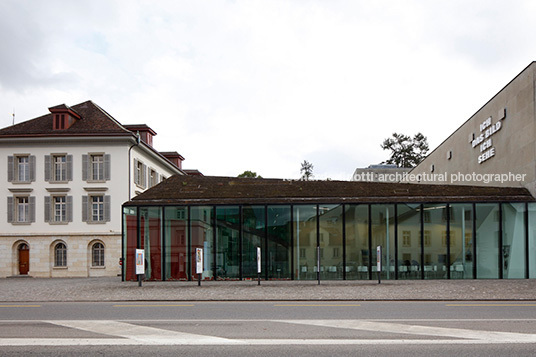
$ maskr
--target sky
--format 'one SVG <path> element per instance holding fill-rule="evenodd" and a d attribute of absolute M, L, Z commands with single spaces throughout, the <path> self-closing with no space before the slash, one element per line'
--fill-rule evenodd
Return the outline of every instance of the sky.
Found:
<path fill-rule="evenodd" d="M 206 175 L 235 176 L 249 169 L 266 178 L 299 179 L 302 161 L 313 163 L 314 179 L 350 180 L 355 169 L 384 161 L 390 154 L 379 147 L 383 140 L 396 132 L 411 135 L 421 132 L 427 137 L 431 149 L 435 148 L 536 58 L 536 1 L 410 0 L 302 0 L 152 1 L 124 0 L 58 1 L 0 0 L 0 128 L 17 123 L 47 114 L 48 108 L 60 104 L 74 105 L 91 99 L 123 124 L 147 124 L 157 133 L 153 145 L 159 151 L 176 151 L 185 157 L 183 168 L 199 170 Z"/>

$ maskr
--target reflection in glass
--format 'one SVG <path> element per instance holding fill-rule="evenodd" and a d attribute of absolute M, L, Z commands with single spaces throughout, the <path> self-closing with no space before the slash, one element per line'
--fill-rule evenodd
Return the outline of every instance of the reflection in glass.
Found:
<path fill-rule="evenodd" d="M 395 227 L 394 205 L 381 204 L 383 205 L 371 205 L 371 228 L 372 234 L 371 259 L 371 267 L 373 274 L 372 279 L 377 278 L 377 246 L 382 246 L 382 266 L 381 279 L 395 279 L 395 243 L 394 239 Z"/>
<path fill-rule="evenodd" d="M 192 278 L 197 279 L 195 254 L 196 248 L 200 248 L 203 249 L 203 268 L 202 279 L 210 280 L 214 279 L 213 268 L 214 270 L 213 257 L 213 227 L 212 223 L 213 211 L 212 207 L 204 206 L 192 206 L 190 210 L 191 218 L 191 248 L 190 255 Z"/>
<path fill-rule="evenodd" d="M 529 235 L 528 239 L 529 243 L 528 242 L 529 270 L 529 278 L 536 278 L 536 203 L 528 203 L 528 225 L 529 225 L 528 229 Z"/>
<path fill-rule="evenodd" d="M 447 230 L 447 204 L 443 203 L 441 204 L 427 204 L 423 205 L 423 214 L 424 232 L 423 236 L 424 252 L 424 268 L 423 273 L 425 279 L 447 279 L 447 248 L 449 237 Z M 450 231 L 450 239 L 451 245 L 456 243 L 456 232 Z"/>
<path fill-rule="evenodd" d="M 239 243 L 240 233 L 240 212 L 238 206 L 220 206 L 216 208 L 216 223 L 217 227 L 216 234 L 216 275 L 217 279 L 225 280 L 232 279 L 239 279 L 240 275 L 240 266 L 239 255 L 240 247 Z"/>
<path fill-rule="evenodd" d="M 186 206 L 180 207 L 165 207 L 164 237 L 165 257 L 165 280 L 188 280 L 188 229 L 188 211 Z"/>
<path fill-rule="evenodd" d="M 502 265 L 504 279 L 513 278 L 525 278 L 525 221 L 524 215 L 525 211 L 525 203 L 507 203 L 502 204 L 503 216 Z"/>
<path fill-rule="evenodd" d="M 488 278 L 495 279 L 499 278 L 499 204 L 476 204 L 476 251 L 477 273 L 477 278 Z"/>
<path fill-rule="evenodd" d="M 268 279 L 291 279 L 291 206 L 279 206 L 275 205 L 267 207 L 267 252 L 263 256 L 263 260 L 267 267 L 267 273 Z"/>
<path fill-rule="evenodd" d="M 243 278 L 257 278 L 257 247 L 261 247 L 261 258 L 264 254 L 265 216 L 265 206 L 243 206 L 243 232 L 242 255 L 242 274 Z M 261 273 L 264 269 L 264 266 L 261 266 Z"/>
<path fill-rule="evenodd" d="M 357 279 L 368 279 L 369 252 L 368 231 L 368 205 L 354 205 L 350 204 L 345 206 L 346 254 L 346 279 L 350 280 Z"/>
<path fill-rule="evenodd" d="M 139 209 L 140 215 L 141 249 L 145 249 L 145 279 L 150 280 L 162 280 L 161 262 L 162 260 L 161 237 L 161 207 L 143 207 Z"/>
<path fill-rule="evenodd" d="M 449 267 L 451 279 L 473 279 L 473 213 L 472 204 L 451 204 L 450 209 L 450 263 Z"/>
<path fill-rule="evenodd" d="M 295 244 L 294 248 L 295 262 L 295 278 L 298 280 L 312 280 L 317 279 L 316 273 L 317 271 L 317 210 L 316 205 L 295 205 L 293 214 L 294 220 L 294 230 Z"/>
<path fill-rule="evenodd" d="M 125 260 L 122 267 L 125 280 L 136 280 L 137 278 L 135 272 L 135 251 L 137 247 L 137 208 L 123 207 L 123 259 Z"/>
<path fill-rule="evenodd" d="M 319 205 L 319 240 L 321 264 L 320 271 L 321 275 L 321 279 L 332 280 L 343 279 L 343 246 L 342 205 Z"/>
<path fill-rule="evenodd" d="M 417 279 L 421 277 L 420 266 L 421 268 L 421 241 L 420 208 L 420 204 L 397 204 L 398 224 L 398 269 L 399 279 Z"/>

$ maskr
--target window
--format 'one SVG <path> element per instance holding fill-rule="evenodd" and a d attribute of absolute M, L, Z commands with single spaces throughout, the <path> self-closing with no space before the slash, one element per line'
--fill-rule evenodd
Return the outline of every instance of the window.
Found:
<path fill-rule="evenodd" d="M 431 247 L 431 232 L 426 230 L 425 229 L 423 238 L 424 242 L 424 246 L 427 247 Z"/>
<path fill-rule="evenodd" d="M 134 176 L 134 183 L 138 186 L 142 188 L 146 188 L 147 184 L 146 183 L 146 165 L 142 162 L 138 160 L 135 159 L 134 162 L 135 163 L 134 167 L 135 171 Z"/>
<path fill-rule="evenodd" d="M 104 179 L 104 159 L 103 155 L 92 155 L 90 156 L 91 162 L 91 179 L 95 181 L 103 181 Z"/>
<path fill-rule="evenodd" d="M 45 155 L 45 181 L 50 182 L 63 182 L 72 181 L 72 155 L 60 154 L 55 154 L 51 155 Z"/>
<path fill-rule="evenodd" d="M 35 156 L 29 155 L 17 155 L 13 156 L 8 156 L 8 181 L 11 182 L 27 183 L 35 181 Z"/>
<path fill-rule="evenodd" d="M 339 258 L 340 256 L 340 252 L 339 247 L 334 247 L 333 250 L 333 258 Z"/>
<path fill-rule="evenodd" d="M 82 211 L 83 221 L 91 223 L 104 223 L 110 221 L 110 196 L 98 195 L 90 195 L 88 196 L 83 196 Z"/>
<path fill-rule="evenodd" d="M 67 249 L 65 244 L 63 243 L 57 243 L 54 249 L 54 266 L 57 267 L 66 267 L 67 265 Z"/>
<path fill-rule="evenodd" d="M 91 199 L 91 220 L 94 221 L 103 221 L 104 209 L 104 203 L 103 196 L 92 196 Z"/>
<path fill-rule="evenodd" d="M 104 246 L 102 243 L 98 242 L 92 245 L 92 266 L 95 267 L 103 267 L 105 266 L 104 255 Z"/>
<path fill-rule="evenodd" d="M 411 231 L 404 230 L 402 236 L 402 246 L 405 247 L 411 247 Z"/>
<path fill-rule="evenodd" d="M 303 259 L 306 258 L 306 249 L 304 248 L 300 248 L 299 255 L 299 257 Z"/>
<path fill-rule="evenodd" d="M 7 197 L 7 201 L 8 205 L 7 210 L 9 223 L 30 223 L 35 221 L 35 197 L 31 196 L 17 196 L 13 197 Z"/>
<path fill-rule="evenodd" d="M 72 196 L 58 195 L 44 197 L 45 209 L 45 222 L 54 223 L 61 223 L 72 222 Z"/>
<path fill-rule="evenodd" d="M 159 180 L 159 176 L 158 174 L 154 169 L 150 169 L 149 178 L 149 187 L 152 187 L 158 184 L 159 183 L 158 178 Z"/>
<path fill-rule="evenodd" d="M 82 175 L 84 181 L 106 181 L 110 180 L 111 162 L 111 156 L 108 154 L 102 154 L 95 154 L 83 155 L 82 158 L 83 164 L 82 162 L 83 170 Z"/>

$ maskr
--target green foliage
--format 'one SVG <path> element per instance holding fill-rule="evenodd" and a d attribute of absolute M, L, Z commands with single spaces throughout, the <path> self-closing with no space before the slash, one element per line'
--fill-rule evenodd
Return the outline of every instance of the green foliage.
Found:
<path fill-rule="evenodd" d="M 258 173 L 247 170 L 242 173 L 243 174 L 238 175 L 238 177 L 243 178 L 263 178 L 259 175 L 256 174 Z"/>
<path fill-rule="evenodd" d="M 308 180 L 313 177 L 313 165 L 307 161 L 305 159 L 301 166 L 300 172 L 302 175 L 301 179 L 304 180 Z"/>
<path fill-rule="evenodd" d="M 382 163 L 390 164 L 394 164 L 398 167 L 406 168 L 410 168 L 414 167 L 418 164 L 425 158 L 429 148 L 426 137 L 422 133 L 418 133 L 411 138 L 410 136 L 396 133 L 393 133 L 392 137 L 385 139 L 381 145 L 382 149 L 391 151 L 390 158 Z"/>

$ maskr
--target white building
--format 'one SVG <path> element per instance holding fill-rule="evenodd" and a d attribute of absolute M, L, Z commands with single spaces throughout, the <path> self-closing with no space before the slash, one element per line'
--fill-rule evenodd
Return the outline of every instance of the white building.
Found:
<path fill-rule="evenodd" d="M 121 205 L 139 193 L 174 174 L 184 174 L 181 168 L 183 157 L 176 152 L 159 153 L 152 146 L 152 138 L 156 133 L 145 125 L 122 125 L 93 102 L 89 101 L 70 107 L 62 105 L 49 108 L 50 113 L 0 130 L 0 167 L 6 168 L 0 171 L 0 178 L 2 194 L 0 198 L 0 276 L 27 275 L 37 277 L 114 276 L 120 273 L 119 259 L 121 255 Z"/>

